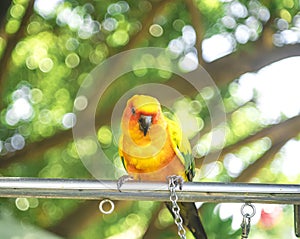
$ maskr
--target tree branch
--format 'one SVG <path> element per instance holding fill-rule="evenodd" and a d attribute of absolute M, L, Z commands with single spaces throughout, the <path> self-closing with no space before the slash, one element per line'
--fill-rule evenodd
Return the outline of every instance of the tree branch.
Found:
<path fill-rule="evenodd" d="M 271 162 L 274 158 L 274 157 L 278 152 L 285 144 L 287 142 L 286 140 L 282 140 L 282 141 L 272 146 L 263 156 L 258 159 L 252 164 L 247 167 L 240 175 L 233 180 L 233 182 L 247 182 L 251 180 L 260 170 L 264 168 L 264 166 Z"/>
<path fill-rule="evenodd" d="M 98 209 L 99 201 L 90 200 L 92 201 L 87 201 L 83 203 L 80 206 L 65 217 L 57 224 L 47 229 L 48 231 L 60 236 L 67 238 L 73 237 L 80 233 L 85 228 L 91 223 L 97 219 L 102 218 L 102 216 Z M 119 213 L 125 210 L 128 206 L 128 205 L 132 203 L 131 201 L 114 201 L 115 207 Z M 105 215 L 105 217 L 110 217 L 113 215 Z"/>
<path fill-rule="evenodd" d="M 2 29 L 6 28 L 5 27 L 5 18 L 8 10 L 10 6 L 12 1 L 10 0 L 2 0 L 0 6 L 0 24 Z M 4 30 L 1 30 L 1 32 L 4 32 Z"/>
<path fill-rule="evenodd" d="M 155 17 L 155 16 L 160 15 L 164 10 L 165 12 L 165 7 L 171 2 L 173 2 L 170 0 L 165 0 L 161 1 L 156 1 L 153 3 L 152 1 L 152 7 L 151 11 L 144 20 L 142 24 L 142 29 L 136 35 L 132 37 L 128 43 L 122 51 L 124 51 L 132 49 L 137 48 L 140 43 L 145 39 L 149 38 L 150 34 L 149 33 L 149 29 L 152 24 Z"/>
<path fill-rule="evenodd" d="M 202 56 L 202 42 L 204 34 L 203 31 L 202 21 L 202 17 L 200 12 L 194 1 L 195 0 L 185 0 L 185 2 L 191 17 L 193 27 L 194 27 L 196 34 L 196 47 L 198 55 L 199 64 L 204 64 L 204 62 Z"/>
<path fill-rule="evenodd" d="M 286 58 L 300 55 L 300 44 L 291 45 L 287 45 L 282 47 L 265 47 L 265 43 L 263 39 L 261 39 L 255 42 L 254 42 L 252 46 L 248 46 L 253 50 L 249 51 L 236 52 L 210 63 L 205 63 L 202 65 L 207 71 L 218 86 L 223 86 L 229 83 L 241 75 L 247 72 L 255 72 L 264 67 L 275 62 Z"/>
<path fill-rule="evenodd" d="M 165 230 L 165 228 L 161 230 L 160 229 L 156 227 L 156 222 L 158 218 L 160 212 L 165 206 L 165 204 L 164 203 L 160 203 L 160 205 L 152 215 L 151 220 L 143 236 L 143 239 L 147 239 L 158 238 L 161 234 L 162 230 Z"/>
<path fill-rule="evenodd" d="M 8 71 L 11 55 L 15 47 L 19 41 L 23 38 L 26 33 L 27 28 L 25 27 L 29 24 L 30 18 L 34 11 L 34 0 L 29 0 L 28 3 L 25 13 L 21 22 L 21 24 L 17 32 L 16 33 L 11 35 L 5 34 L 4 38 L 5 38 L 7 44 L 4 52 L 1 59 L 0 60 L 0 89 L 2 90 L 0 97 L 3 98 L 2 93 L 3 95 L 4 89 L 4 81 Z M 0 106 L 1 109 L 3 106 L 3 101 L 1 101 Z"/>
<path fill-rule="evenodd" d="M 279 143 L 284 142 L 285 142 L 299 134 L 300 122 L 300 115 L 295 117 L 294 117 L 283 122 L 275 125 L 270 126 L 260 131 L 253 135 L 251 135 L 242 140 L 239 141 L 232 145 L 227 146 L 223 149 L 222 150 L 221 155 L 219 152 L 213 152 L 209 155 L 216 155 L 216 157 L 220 154 L 220 159 L 230 152 L 234 151 L 243 146 L 250 143 L 260 139 L 264 137 L 266 137 L 270 138 L 274 146 L 275 145 Z M 202 162 L 204 158 L 205 157 L 203 157 L 196 160 L 196 167 L 201 167 Z M 214 158 L 215 160 L 215 157 L 210 157 Z"/>

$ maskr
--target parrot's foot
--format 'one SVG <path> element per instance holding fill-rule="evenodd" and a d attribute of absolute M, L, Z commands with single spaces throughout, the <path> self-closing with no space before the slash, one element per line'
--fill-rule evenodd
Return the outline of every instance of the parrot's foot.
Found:
<path fill-rule="evenodd" d="M 169 185 L 172 184 L 176 187 L 179 186 L 179 189 L 182 190 L 183 182 L 184 184 L 184 180 L 181 176 L 175 175 L 171 175 L 173 176 L 168 176 L 167 179 L 169 183 Z"/>
<path fill-rule="evenodd" d="M 117 187 L 118 191 L 122 192 L 121 191 L 121 186 L 126 182 L 130 180 L 133 180 L 134 179 L 133 176 L 128 175 L 124 175 L 120 177 L 117 182 Z"/>

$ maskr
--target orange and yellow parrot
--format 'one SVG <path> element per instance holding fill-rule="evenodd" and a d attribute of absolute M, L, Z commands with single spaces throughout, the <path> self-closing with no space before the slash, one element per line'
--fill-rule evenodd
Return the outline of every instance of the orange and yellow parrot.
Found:
<path fill-rule="evenodd" d="M 124 166 L 129 175 L 135 180 L 150 181 L 166 181 L 168 176 L 177 175 L 181 177 L 186 181 L 191 181 L 194 176 L 195 171 L 194 160 L 191 153 L 191 148 L 188 139 L 183 135 L 179 123 L 164 116 L 159 101 L 151 96 L 141 95 L 136 95 L 129 99 L 123 113 L 121 124 L 122 133 L 120 138 L 119 147 L 119 153 Z M 186 226 L 190 229 L 196 239 L 206 239 L 207 237 L 199 217 L 198 212 L 194 203 L 183 202 L 179 204 L 181 209 L 180 213 Z M 166 203 L 169 210 L 171 210 L 171 204 Z M 120 182 L 119 185 L 120 186 L 124 182 Z"/>

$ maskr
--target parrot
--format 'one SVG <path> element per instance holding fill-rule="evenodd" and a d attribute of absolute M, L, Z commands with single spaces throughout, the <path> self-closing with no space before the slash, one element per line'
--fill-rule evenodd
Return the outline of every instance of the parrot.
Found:
<path fill-rule="evenodd" d="M 166 117 L 163 112 L 159 101 L 154 97 L 147 95 L 134 95 L 128 100 L 122 115 L 121 124 L 121 134 L 119 140 L 119 154 L 124 167 L 128 174 L 120 178 L 118 182 L 118 189 L 120 190 L 121 185 L 129 179 L 144 181 L 158 181 L 165 182 L 167 178 L 172 175 L 176 175 L 184 181 L 192 181 L 195 174 L 195 165 L 193 156 L 192 156 L 190 143 L 183 133 L 180 126 L 179 122 L 170 117 Z M 207 239 L 207 236 L 198 214 L 197 208 L 193 202 L 179 202 L 180 212 L 184 224 L 192 233 L 196 239 Z M 172 214 L 172 204 L 166 201 L 166 205 Z"/>

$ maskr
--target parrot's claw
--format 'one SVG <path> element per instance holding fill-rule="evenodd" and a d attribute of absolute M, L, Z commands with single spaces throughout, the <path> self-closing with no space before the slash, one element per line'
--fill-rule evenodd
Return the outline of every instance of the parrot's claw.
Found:
<path fill-rule="evenodd" d="M 171 175 L 173 176 L 169 176 L 167 177 L 169 184 L 173 183 L 175 186 L 175 187 L 179 186 L 179 189 L 182 190 L 183 182 L 184 184 L 184 180 L 181 176 L 175 175 Z"/>
<path fill-rule="evenodd" d="M 133 180 L 134 179 L 133 176 L 128 175 L 124 175 L 120 177 L 117 182 L 117 188 L 120 193 L 121 191 L 121 186 L 126 182 L 130 180 Z"/>

